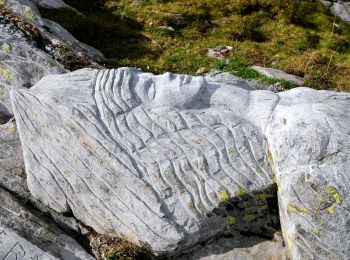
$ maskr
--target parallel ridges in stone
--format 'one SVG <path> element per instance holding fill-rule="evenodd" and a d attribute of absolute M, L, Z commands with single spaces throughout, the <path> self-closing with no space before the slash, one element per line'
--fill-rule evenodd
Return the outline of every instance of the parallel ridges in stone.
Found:
<path fill-rule="evenodd" d="M 152 238 L 169 246 L 176 244 L 183 234 L 199 233 L 208 216 L 220 202 L 236 196 L 236 192 L 242 190 L 249 194 L 266 189 L 272 182 L 272 173 L 265 151 L 266 143 L 261 135 L 250 123 L 232 115 L 229 111 L 222 113 L 219 109 L 211 114 L 204 109 L 181 112 L 177 109 L 155 108 L 141 103 L 141 98 L 134 88 L 137 84 L 138 74 L 125 69 L 107 71 L 74 73 L 66 75 L 66 82 L 55 82 L 59 89 L 47 89 L 46 93 L 41 91 L 41 82 L 31 92 L 23 91 L 14 92 L 13 101 L 27 160 L 32 163 L 27 166 L 28 178 L 32 192 L 44 201 L 52 203 L 50 206 L 61 212 L 72 210 L 75 216 L 101 233 L 114 234 L 119 231 L 119 235 L 128 234 L 141 239 L 153 232 Z M 84 75 L 94 76 L 94 80 L 84 84 Z M 188 244 L 192 243 L 198 238 L 194 235 L 186 237 Z M 150 87 L 152 80 L 151 76 L 143 87 Z M 33 191 L 40 183 L 42 190 Z M 30 145 L 33 140 L 38 144 L 34 147 Z M 134 189 L 129 188 L 128 183 L 133 183 Z M 55 124 L 63 121 L 56 129 Z M 51 144 L 45 144 L 46 140 L 50 140 Z M 145 194 L 138 194 L 139 189 Z M 187 78 L 180 78 L 185 82 Z"/>

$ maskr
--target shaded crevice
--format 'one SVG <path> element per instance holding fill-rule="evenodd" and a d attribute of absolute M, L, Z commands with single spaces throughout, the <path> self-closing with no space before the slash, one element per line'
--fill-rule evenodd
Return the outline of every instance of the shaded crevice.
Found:
<path fill-rule="evenodd" d="M 218 207 L 213 210 L 208 216 L 210 218 L 212 217 L 216 219 L 215 221 L 222 221 L 226 223 L 225 228 L 215 236 L 202 241 L 190 248 L 182 251 L 171 257 L 162 256 L 162 258 L 177 259 L 186 259 L 191 254 L 198 250 L 205 248 L 215 243 L 220 245 L 221 243 L 216 241 L 224 240 L 237 241 L 237 243 L 225 248 L 220 249 L 220 254 L 225 253 L 238 247 L 248 248 L 265 241 L 270 241 L 274 240 L 276 234 L 280 234 L 281 228 L 280 223 L 277 190 L 277 184 L 273 184 L 262 192 L 257 192 L 252 194 L 244 193 L 237 195 L 234 197 L 220 203 Z M 236 240 L 245 240 L 244 244 Z"/>
<path fill-rule="evenodd" d="M 1 114 L 1 110 L 0 112 L 0 125 L 2 125 L 8 123 L 13 117 L 13 116 Z"/>
<path fill-rule="evenodd" d="M 224 233 L 228 234 L 231 232 L 238 232 L 245 236 L 257 236 L 262 238 L 271 239 L 273 238 L 275 232 L 281 229 L 280 225 L 277 192 L 277 185 L 273 184 L 266 190 L 262 192 L 250 194 L 244 194 L 223 202 L 213 212 L 213 214 L 220 216 L 226 219 L 227 225 Z"/>

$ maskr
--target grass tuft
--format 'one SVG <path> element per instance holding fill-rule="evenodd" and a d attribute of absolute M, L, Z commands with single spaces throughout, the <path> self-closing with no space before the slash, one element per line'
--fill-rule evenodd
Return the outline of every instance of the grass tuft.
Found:
<path fill-rule="evenodd" d="M 224 65 L 217 64 L 217 60 L 206 57 L 207 50 L 220 45 L 232 46 L 233 50 L 228 58 L 230 62 L 226 69 L 248 78 L 256 77 L 256 72 L 247 69 L 237 69 L 237 61 L 245 61 L 249 64 L 275 68 L 300 76 L 308 75 L 307 85 L 317 89 L 332 89 L 350 91 L 350 26 L 331 15 L 319 1 L 303 0 L 298 1 L 292 0 L 175 0 L 97 0 L 92 2 L 88 0 L 66 0 L 66 3 L 80 11 L 79 15 L 70 9 L 54 10 L 40 9 L 44 16 L 60 23 L 81 41 L 101 50 L 110 60 L 109 67 L 133 66 L 157 73 L 169 71 L 194 75 L 199 68 L 211 68 Z M 175 33 L 163 28 L 168 26 L 175 28 Z"/>
<path fill-rule="evenodd" d="M 283 87 L 285 89 L 290 89 L 296 87 L 297 85 L 292 82 L 285 80 L 275 78 L 271 78 L 266 76 L 251 68 L 247 63 L 236 59 L 232 59 L 228 61 L 218 61 L 215 65 L 215 69 L 220 70 L 226 71 L 238 77 L 240 77 L 244 79 L 255 79 L 265 83 L 270 84 L 280 83 Z"/>

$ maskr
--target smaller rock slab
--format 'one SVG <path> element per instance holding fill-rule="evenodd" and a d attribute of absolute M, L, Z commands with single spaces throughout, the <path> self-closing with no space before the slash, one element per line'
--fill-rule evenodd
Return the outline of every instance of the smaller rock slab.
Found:
<path fill-rule="evenodd" d="M 258 66 L 252 66 L 252 70 L 253 69 L 257 71 L 263 75 L 270 78 L 274 78 L 289 81 L 294 83 L 297 85 L 302 86 L 304 81 L 304 79 L 295 75 L 289 74 L 281 70 L 271 68 L 267 68 Z"/>
<path fill-rule="evenodd" d="M 57 228 L 47 220 L 38 216 L 21 205 L 18 200 L 5 190 L 0 187 L 0 259 L 71 259 L 93 259 L 74 239 L 67 235 Z"/>

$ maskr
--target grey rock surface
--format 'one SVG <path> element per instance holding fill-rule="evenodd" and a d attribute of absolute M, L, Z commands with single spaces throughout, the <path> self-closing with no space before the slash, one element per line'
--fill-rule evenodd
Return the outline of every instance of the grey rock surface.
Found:
<path fill-rule="evenodd" d="M 55 9 L 64 8 L 68 8 L 70 7 L 63 2 L 65 1 L 59 0 L 33 0 L 33 1 L 37 6 L 41 6 L 42 7 Z"/>
<path fill-rule="evenodd" d="M 322 0 L 320 1 L 330 10 L 332 14 L 339 17 L 343 20 L 348 23 L 350 23 L 350 1 L 346 0 L 332 0 L 328 1 Z"/>
<path fill-rule="evenodd" d="M 248 90 L 252 90 L 257 89 L 253 86 L 250 86 L 248 82 L 227 72 L 223 72 L 218 70 L 212 69 L 210 72 L 205 75 L 205 78 L 207 82 L 218 83 L 229 85 L 234 85 L 232 86 L 243 88 Z"/>
<path fill-rule="evenodd" d="M 9 91 L 14 88 L 28 88 L 35 84 L 44 76 L 50 74 L 64 73 L 66 70 L 46 53 L 37 47 L 35 42 L 30 40 L 14 25 L 0 17 L 0 103 L 2 103 L 0 111 L 7 111 L 3 113 L 11 114 L 11 107 L 9 97 Z"/>
<path fill-rule="evenodd" d="M 350 227 L 349 201 L 350 183 L 350 94 L 314 90 L 301 88 L 278 94 L 280 98 L 265 132 L 270 145 L 271 155 L 275 163 L 276 178 L 279 188 L 279 202 L 282 227 L 285 239 L 290 249 L 293 259 L 350 259 L 349 233 Z"/>
<path fill-rule="evenodd" d="M 262 208 L 250 204 L 256 211 L 239 216 L 239 204 L 233 203 L 246 195 L 257 198 L 266 197 L 265 191 L 276 181 L 279 188 L 279 203 L 283 234 L 289 246 L 293 259 L 309 259 L 316 256 L 320 259 L 345 259 L 349 257 L 350 247 L 348 240 L 350 216 L 348 211 L 350 155 L 350 94 L 299 88 L 276 94 L 269 91 L 252 91 L 240 80 L 226 84 L 214 80 L 167 73 L 157 76 L 128 68 L 115 70 L 82 70 L 69 74 L 46 77 L 30 90 L 14 90 L 12 100 L 25 157 L 28 185 L 32 194 L 58 212 L 73 212 L 74 216 L 100 233 L 122 237 L 139 244 L 149 246 L 156 254 L 182 250 L 234 226 L 242 227 L 251 219 L 266 219 L 266 215 L 258 215 Z M 259 227 L 251 224 L 254 231 Z"/>
<path fill-rule="evenodd" d="M 210 72 L 205 75 L 206 80 L 209 82 L 219 83 L 231 85 L 235 86 L 239 86 L 240 88 L 244 88 L 248 90 L 268 90 L 277 93 L 285 90 L 282 85 L 278 82 L 273 84 L 263 82 L 259 80 L 252 79 L 248 79 L 244 80 L 227 72 L 223 72 L 218 70 L 212 69 Z"/>
<path fill-rule="evenodd" d="M 12 109 L 10 103 L 9 92 L 15 88 L 29 88 L 40 80 L 44 75 L 63 73 L 67 71 L 43 49 L 42 43 L 24 33 L 15 21 L 19 18 L 2 11 L 0 18 L 0 187 L 9 191 L 17 198 L 31 203 L 31 208 L 21 208 L 21 215 L 30 214 L 30 210 L 35 208 L 41 210 L 40 214 L 48 216 L 55 221 L 57 226 L 72 233 L 81 235 L 90 232 L 73 218 L 61 215 L 46 207 L 31 195 L 27 186 L 22 149 L 15 122 L 12 118 Z M 38 221 L 31 223 L 32 219 L 20 219 L 8 214 L 1 217 L 0 224 L 1 234 L 0 259 L 38 259 L 73 259 L 85 259 L 89 255 L 71 238 L 65 242 L 72 245 L 62 245 L 62 239 L 56 238 L 50 242 L 46 236 L 54 236 L 46 230 L 46 226 L 54 227 L 54 223 L 48 224 L 48 219 L 39 217 Z M 27 1 L 11 1 L 16 5 L 22 6 L 24 11 L 28 11 L 28 18 L 32 17 L 29 7 L 36 7 L 30 4 L 26 7 Z M 27 239 L 35 228 L 39 230 L 33 240 Z M 8 200 L 8 195 L 1 193 L 1 200 Z M 9 209 L 5 204 L 0 210 L 4 212 Z M 56 236 L 61 237 L 67 236 L 61 231 Z M 18 226 L 18 230 L 9 230 L 13 226 Z M 2 221 L 6 216 L 11 222 Z M 33 29 L 20 22 L 28 30 Z M 53 245 L 47 245 L 48 241 Z"/>
<path fill-rule="evenodd" d="M 299 86 L 302 86 L 303 84 L 304 79 L 295 75 L 289 74 L 281 70 L 271 68 L 267 68 L 259 66 L 252 66 L 252 70 L 253 69 L 266 76 L 270 78 L 282 79 L 283 80 L 289 81 Z"/>
<path fill-rule="evenodd" d="M 22 197 L 30 198 L 30 193 L 27 187 L 26 179 L 26 175 L 24 169 L 24 162 L 22 153 L 22 149 L 18 134 L 16 125 L 14 121 L 11 121 L 5 124 L 0 125 L 0 186 L 5 188 L 17 194 Z"/>
<path fill-rule="evenodd" d="M 256 97 L 243 88 L 208 83 L 201 77 L 194 78 L 184 75 L 165 74 L 157 76 L 132 69 L 125 68 L 111 71 L 82 70 L 63 76 L 48 76 L 29 91 L 13 91 L 13 104 L 24 150 L 28 185 L 33 195 L 60 213 L 72 211 L 75 217 L 102 234 L 124 237 L 136 243 L 149 245 L 155 253 L 169 252 L 185 248 L 219 233 L 239 221 L 234 210 L 229 214 L 216 214 L 215 210 L 223 203 L 240 195 L 260 193 L 268 189 L 273 184 L 273 175 L 267 153 L 267 143 L 257 128 L 243 117 L 255 108 L 245 107 L 249 99 Z M 274 102 L 273 94 L 265 92 L 261 98 L 271 97 L 270 103 Z M 243 106 L 231 107 L 234 102 Z"/>
<path fill-rule="evenodd" d="M 93 259 L 77 242 L 57 228 L 53 224 L 42 218 L 35 215 L 35 213 L 24 207 L 8 192 L 0 187 L 0 258 L 3 259 L 85 259 Z"/>
<path fill-rule="evenodd" d="M 94 48 L 78 41 L 78 40 L 65 29 L 60 25 L 52 21 L 42 18 L 36 4 L 40 6 L 45 3 L 50 4 L 49 8 L 53 8 L 52 4 L 53 5 L 58 4 L 62 1 L 40 1 L 18 0 L 5 0 L 5 6 L 18 16 L 22 18 L 29 23 L 37 28 L 40 32 L 43 37 L 48 40 L 54 45 L 59 45 L 66 46 L 73 49 L 77 53 L 81 53 L 81 55 L 85 55 L 94 61 L 99 62 L 105 61 L 105 58 L 101 52 Z"/>
<path fill-rule="evenodd" d="M 22 149 L 17 130 L 14 120 L 11 120 L 5 124 L 0 125 L 0 189 L 6 189 L 23 201 L 30 202 L 32 209 L 37 208 L 43 215 L 50 216 L 57 225 L 65 230 L 69 230 L 77 234 L 86 234 L 89 232 L 77 222 L 74 218 L 61 215 L 46 207 L 37 200 L 32 197 L 27 186 Z M 19 227 L 17 231 L 10 231 L 5 225 L 0 212 L 0 229 L 1 236 L 0 241 L 0 255 L 1 259 L 12 259 L 15 255 L 15 251 L 18 254 L 17 259 L 22 259 L 23 254 L 25 253 L 24 259 L 29 259 L 33 257 L 30 252 L 42 252 L 37 256 L 46 255 L 47 249 L 37 250 L 38 245 L 29 242 L 17 232 L 28 232 L 30 235 L 30 232 L 25 225 L 22 231 Z M 9 215 L 12 225 L 20 225 L 16 222 L 25 222 L 30 219 L 18 219 Z M 4 199 L 8 202 L 7 198 L 11 196 L 5 192 L 0 193 L 0 200 Z M 37 233 L 37 239 L 45 239 L 45 233 Z M 47 219 L 41 219 L 43 227 L 48 223 Z M 19 207 L 18 201 L 12 198 L 11 201 L 15 201 L 15 207 Z M 29 208 L 22 208 L 23 216 L 26 210 L 29 212 Z M 0 211 L 9 207 L 2 203 L 3 207 Z M 8 253 L 7 258 L 1 253 Z M 58 241 L 52 241 L 53 245 Z M 34 225 L 32 222 L 28 225 Z"/>

